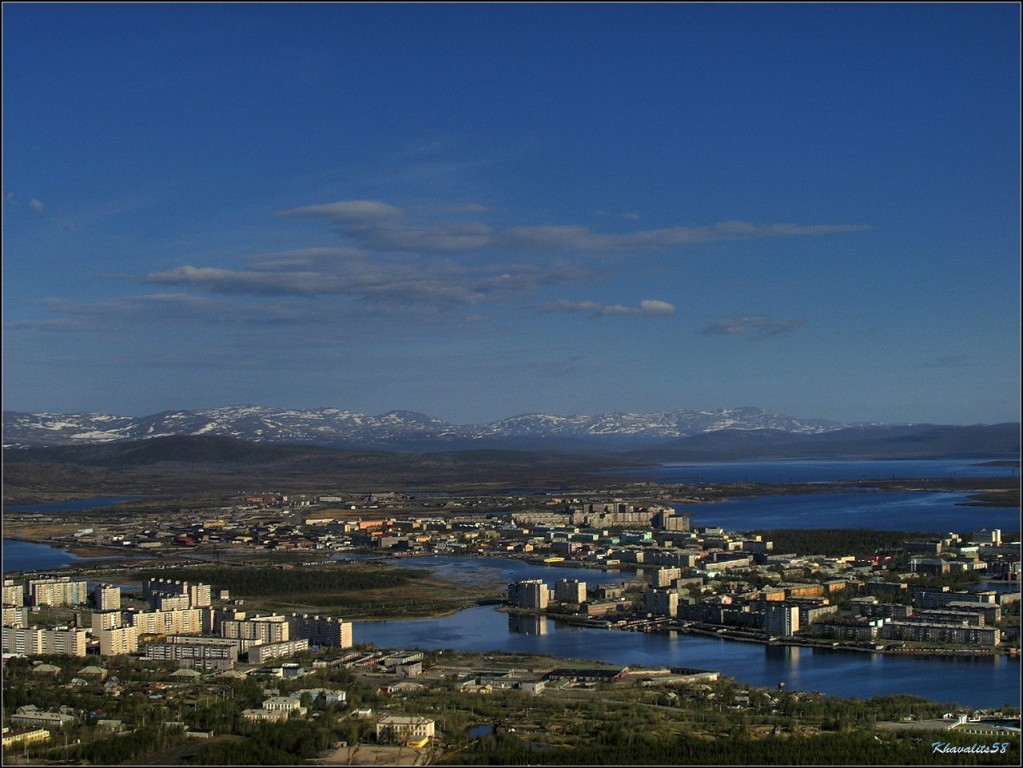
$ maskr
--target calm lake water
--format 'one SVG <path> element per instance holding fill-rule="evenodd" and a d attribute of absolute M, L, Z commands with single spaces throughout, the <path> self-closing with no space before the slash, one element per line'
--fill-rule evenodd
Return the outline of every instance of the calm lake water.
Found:
<path fill-rule="evenodd" d="M 111 496 L 109 497 L 100 497 L 70 501 L 30 505 L 6 506 L 4 511 L 13 511 L 35 513 L 57 513 L 78 511 L 109 506 L 113 506 L 139 500 L 145 497 L 137 496 Z"/>
<path fill-rule="evenodd" d="M 57 568 L 76 562 L 86 562 L 97 559 L 78 556 L 63 549 L 42 544 L 4 539 L 2 543 L 2 553 L 3 557 L 2 568 L 3 573 L 32 570 L 41 570 Z"/>
<path fill-rule="evenodd" d="M 1007 466 L 985 466 L 992 460 L 980 458 L 970 459 L 959 459 L 848 461 L 829 460 L 825 461 L 800 460 L 703 463 L 673 463 L 635 470 L 631 469 L 601 474 L 624 474 L 650 478 L 662 483 L 735 483 L 750 482 L 773 483 L 822 483 L 840 480 L 882 480 L 920 478 L 1019 477 L 1019 468 Z M 1019 461 L 1019 456 L 1007 457 Z"/>
<path fill-rule="evenodd" d="M 784 682 L 787 689 L 817 691 L 831 696 L 868 698 L 887 694 L 911 694 L 937 701 L 977 707 L 1020 706 L 1020 663 L 1004 657 L 984 659 L 919 659 L 745 643 L 693 635 L 645 633 L 577 627 L 543 618 L 539 631 L 492 607 L 483 605 L 444 618 L 354 623 L 353 636 L 355 643 L 372 643 L 381 648 L 448 649 L 473 652 L 516 652 L 625 665 L 687 667 L 718 671 L 742 683 L 773 688 Z"/>
<path fill-rule="evenodd" d="M 778 529 L 861 529 L 914 531 L 944 533 L 952 531 L 965 532 L 996 528 L 1005 531 L 1020 531 L 1020 508 L 963 506 L 969 497 L 966 493 L 907 492 L 889 492 L 877 491 L 833 494 L 802 494 L 754 497 L 704 504 L 674 505 L 677 510 L 692 517 L 693 527 L 720 526 L 728 530 L 744 531 Z"/>

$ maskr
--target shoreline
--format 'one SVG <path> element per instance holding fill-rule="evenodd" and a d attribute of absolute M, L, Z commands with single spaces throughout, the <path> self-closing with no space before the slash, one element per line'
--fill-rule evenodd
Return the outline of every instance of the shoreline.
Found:
<path fill-rule="evenodd" d="M 694 627 L 657 629 L 658 632 L 671 631 L 696 634 L 728 640 L 760 644 L 766 646 L 801 647 L 824 651 L 864 653 L 868 654 L 930 658 L 939 657 L 987 658 L 1005 657 L 1019 659 L 1018 655 L 1009 654 L 1005 649 L 987 648 L 968 648 L 926 649 L 906 648 L 902 649 L 882 648 L 869 648 L 855 645 L 808 642 L 804 639 L 782 640 L 771 640 L 745 636 L 737 636 L 729 632 L 718 632 L 714 630 Z"/>

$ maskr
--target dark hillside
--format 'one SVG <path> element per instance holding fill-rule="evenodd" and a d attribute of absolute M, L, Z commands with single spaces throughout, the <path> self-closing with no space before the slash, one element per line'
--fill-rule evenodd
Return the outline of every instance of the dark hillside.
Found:
<path fill-rule="evenodd" d="M 1020 425 L 1016 423 L 994 425 L 963 426 L 918 425 L 850 428 L 817 434 L 797 434 L 766 430 L 721 430 L 672 441 L 659 448 L 628 453 L 633 458 L 646 457 L 652 461 L 722 461 L 760 459 L 885 459 L 979 457 L 1002 457 L 1020 454 Z"/>

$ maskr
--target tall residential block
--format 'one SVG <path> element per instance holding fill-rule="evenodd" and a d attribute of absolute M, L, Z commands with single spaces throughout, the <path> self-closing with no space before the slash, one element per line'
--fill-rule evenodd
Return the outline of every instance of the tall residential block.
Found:
<path fill-rule="evenodd" d="M 29 608 L 25 606 L 4 606 L 2 610 L 3 619 L 2 626 L 19 627 L 28 627 Z"/>
<path fill-rule="evenodd" d="M 782 603 L 767 603 L 764 612 L 764 629 L 769 638 L 791 636 L 800 629 L 799 614 L 799 606 Z"/>
<path fill-rule="evenodd" d="M 119 610 L 121 607 L 121 591 L 120 587 L 109 584 L 101 584 L 96 586 L 93 592 L 93 601 L 96 609 L 100 611 L 108 611 Z"/>
<path fill-rule="evenodd" d="M 242 620 L 222 620 L 220 631 L 222 637 L 235 639 L 252 640 L 258 640 L 264 643 L 280 643 L 290 639 L 289 624 L 285 617 L 280 615 L 250 617 Z"/>
<path fill-rule="evenodd" d="M 203 620 L 202 611 L 198 609 L 187 609 L 189 610 L 158 611 L 142 612 L 131 614 L 132 623 L 137 629 L 140 634 L 200 634 L 203 630 Z"/>
<path fill-rule="evenodd" d="M 201 583 L 195 584 L 186 581 L 163 579 L 156 579 L 143 581 L 143 597 L 150 602 L 151 607 L 158 608 L 160 598 L 182 597 L 187 599 L 187 607 L 194 608 L 209 607 L 212 603 L 212 589 L 210 585 Z"/>
<path fill-rule="evenodd" d="M 84 605 L 88 603 L 88 589 L 86 581 L 74 581 L 67 577 L 29 580 L 27 584 L 29 596 L 32 606 L 61 606 Z"/>
<path fill-rule="evenodd" d="M 655 588 L 644 593 L 644 602 L 646 610 L 654 615 L 674 617 L 678 616 L 679 596 L 677 591 L 668 589 Z"/>
<path fill-rule="evenodd" d="M 291 639 L 307 639 L 309 645 L 349 648 L 353 646 L 352 623 L 340 619 L 293 613 L 287 619 Z"/>
<path fill-rule="evenodd" d="M 654 587 L 661 588 L 670 587 L 676 579 L 681 578 L 681 569 L 676 566 L 671 568 L 659 568 L 654 572 L 652 582 Z"/>
<path fill-rule="evenodd" d="M 103 630 L 115 629 L 122 627 L 125 623 L 124 618 L 124 614 L 118 610 L 112 611 L 97 611 L 92 613 L 91 618 L 91 630 L 94 635 Z"/>
<path fill-rule="evenodd" d="M 2 604 L 5 606 L 25 606 L 25 586 L 23 582 L 10 579 L 3 579 Z"/>
<path fill-rule="evenodd" d="M 545 610 L 548 606 L 550 595 L 550 588 L 540 579 L 516 581 L 508 585 L 508 601 L 513 606 L 535 610 Z"/>
<path fill-rule="evenodd" d="M 587 586 L 586 582 L 578 580 L 561 579 L 555 583 L 554 594 L 555 600 L 559 602 L 580 604 L 586 601 L 587 595 Z"/>
<path fill-rule="evenodd" d="M 86 655 L 87 631 L 83 629 L 61 628 L 44 629 L 3 627 L 3 653 L 21 653 L 27 655 L 66 655 L 83 657 Z"/>
<path fill-rule="evenodd" d="M 93 632 L 94 636 L 98 638 L 100 646 L 100 656 L 116 656 L 136 653 L 139 647 L 138 632 L 135 626 L 121 626 L 121 627 L 102 629 Z"/>

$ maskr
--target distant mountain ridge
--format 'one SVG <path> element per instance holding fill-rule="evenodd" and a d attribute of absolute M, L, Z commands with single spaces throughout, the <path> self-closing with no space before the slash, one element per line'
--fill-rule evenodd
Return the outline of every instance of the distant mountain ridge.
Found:
<path fill-rule="evenodd" d="M 704 411 L 684 409 L 645 414 L 629 413 L 564 416 L 545 414 L 524 414 L 481 425 L 457 425 L 420 413 L 397 410 L 374 416 L 333 408 L 311 409 L 280 409 L 256 406 L 239 406 L 193 411 L 168 411 L 142 417 L 90 414 L 27 413 L 8 411 L 3 412 L 3 443 L 5 448 L 48 447 L 131 441 L 170 436 L 221 436 L 256 442 L 300 444 L 355 448 L 391 448 L 428 450 L 513 445 L 517 447 L 637 447 L 724 430 L 741 431 L 765 430 L 798 435 L 819 434 L 843 429 L 850 425 L 832 421 L 789 417 L 750 407 Z"/>

